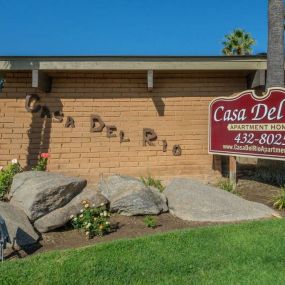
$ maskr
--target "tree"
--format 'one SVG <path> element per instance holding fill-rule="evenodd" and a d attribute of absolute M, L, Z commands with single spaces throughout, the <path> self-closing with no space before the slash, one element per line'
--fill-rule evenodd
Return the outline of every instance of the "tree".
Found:
<path fill-rule="evenodd" d="M 252 38 L 250 34 L 242 29 L 235 29 L 232 33 L 225 35 L 225 39 L 226 39 L 223 43 L 224 47 L 222 51 L 224 55 L 250 55 L 252 52 L 252 47 L 255 43 L 255 39 Z"/>
<path fill-rule="evenodd" d="M 284 87 L 284 7 L 283 0 L 268 0 L 268 41 L 267 64 L 267 75 L 266 88 L 273 87 Z"/>
<path fill-rule="evenodd" d="M 284 87 L 284 7 L 283 0 L 268 0 L 268 40 L 267 63 L 267 70 L 266 89 L 273 87 Z M 275 169 L 281 169 L 284 173 L 285 167 L 284 161 L 274 161 L 264 160 L 258 159 L 258 167 L 266 167 L 269 174 L 270 172 L 272 177 L 276 177 L 278 174 Z"/>

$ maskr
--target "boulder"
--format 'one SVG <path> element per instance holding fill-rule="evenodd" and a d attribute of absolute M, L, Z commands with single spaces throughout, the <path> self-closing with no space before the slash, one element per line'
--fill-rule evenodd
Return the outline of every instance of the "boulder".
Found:
<path fill-rule="evenodd" d="M 108 200 L 104 196 L 99 193 L 97 186 L 88 186 L 82 190 L 82 192 L 72 199 L 69 203 L 62 207 L 57 209 L 46 215 L 36 220 L 34 224 L 35 228 L 40 232 L 47 232 L 53 230 L 62 226 L 66 224 L 70 220 L 70 216 L 79 214 L 83 206 L 82 206 L 81 202 L 84 200 L 88 200 L 92 206 L 98 207 L 102 204 L 108 204 Z"/>
<path fill-rule="evenodd" d="M 0 202 L 0 215 L 5 221 L 10 238 L 12 244 L 7 244 L 9 247 L 13 244 L 22 248 L 29 246 L 37 242 L 39 238 L 38 234 L 35 231 L 29 220 L 23 211 L 17 207 L 7 203 Z"/>
<path fill-rule="evenodd" d="M 24 211 L 31 221 L 33 221 L 65 205 L 74 197 L 81 192 L 86 185 L 86 180 L 79 178 L 65 176 L 61 174 L 38 171 L 26 171 L 18 174 L 14 177 L 10 192 L 10 203 L 19 207 Z"/>
<path fill-rule="evenodd" d="M 200 182 L 189 179 L 180 178 L 182 179 L 173 179 L 170 184 L 166 188 L 164 192 L 168 200 L 168 204 L 170 213 L 177 217 L 187 221 L 210 222 L 232 222 L 267 218 L 278 215 L 274 210 L 262 204 L 249 201 L 231 193 L 212 186 L 206 185 Z"/>
<path fill-rule="evenodd" d="M 117 212 L 123 215 L 129 216 L 138 215 L 156 215 L 160 213 L 168 211 L 167 203 L 166 198 L 159 190 L 153 187 L 148 187 L 144 185 L 141 181 L 132 177 L 125 176 L 113 175 L 104 180 L 100 180 L 98 187 L 101 192 L 110 202 L 110 210 L 113 212 Z"/>

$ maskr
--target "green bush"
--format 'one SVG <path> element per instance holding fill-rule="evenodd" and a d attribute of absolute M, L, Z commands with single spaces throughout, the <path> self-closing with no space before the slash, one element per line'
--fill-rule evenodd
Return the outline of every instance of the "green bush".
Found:
<path fill-rule="evenodd" d="M 95 207 L 95 205 L 91 205 L 89 201 L 84 200 L 82 203 L 83 209 L 82 207 L 81 213 L 75 216 L 71 215 L 71 223 L 73 226 L 75 228 L 83 231 L 88 239 L 92 238 L 95 236 L 102 236 L 110 232 L 111 226 L 109 220 L 110 215 L 106 208 L 107 207 L 103 204 L 99 207 Z"/>
<path fill-rule="evenodd" d="M 273 198 L 273 206 L 278 209 L 280 210 L 285 209 L 285 186 L 281 187 L 281 190 L 279 194 Z"/>
<path fill-rule="evenodd" d="M 149 176 L 145 178 L 143 177 L 141 177 L 141 181 L 147 186 L 151 186 L 156 188 L 161 192 L 163 192 L 165 188 L 166 187 L 162 185 L 161 181 L 150 176 Z"/>
<path fill-rule="evenodd" d="M 279 168 L 276 167 L 272 168 L 261 166 L 259 168 L 258 166 L 255 172 L 255 177 L 254 175 L 255 180 L 261 181 L 269 184 L 276 185 L 280 186 L 285 184 L 285 182 L 284 167 L 283 169 Z"/>
<path fill-rule="evenodd" d="M 10 164 L 5 168 L 0 171 L 0 200 L 5 200 L 6 197 L 10 189 L 13 179 L 14 176 L 18 173 L 22 171 L 20 164 L 16 161 L 18 160 L 13 160 L 11 164 Z"/>
<path fill-rule="evenodd" d="M 235 188 L 232 182 L 228 179 L 223 179 L 219 181 L 217 185 L 217 186 L 223 190 L 233 193 L 235 193 Z"/>
<path fill-rule="evenodd" d="M 144 222 L 147 227 L 153 228 L 153 229 L 157 227 L 157 223 L 155 218 L 151 216 L 147 216 L 144 218 Z"/>

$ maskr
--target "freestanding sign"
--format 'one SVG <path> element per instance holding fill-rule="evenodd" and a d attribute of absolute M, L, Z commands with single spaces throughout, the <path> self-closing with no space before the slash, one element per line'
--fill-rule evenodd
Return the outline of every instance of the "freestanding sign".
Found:
<path fill-rule="evenodd" d="M 238 95 L 233 97 L 226 97 L 214 99 L 210 104 L 209 117 L 209 153 L 224 155 L 255 157 L 269 159 L 285 160 L 285 89 L 281 88 L 271 88 L 265 96 L 256 96 L 254 91 L 245 91 Z"/>

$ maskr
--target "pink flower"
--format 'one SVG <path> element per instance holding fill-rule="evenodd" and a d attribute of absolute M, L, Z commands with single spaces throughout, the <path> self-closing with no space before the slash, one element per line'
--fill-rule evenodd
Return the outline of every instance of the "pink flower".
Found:
<path fill-rule="evenodd" d="M 41 153 L 40 156 L 41 158 L 45 158 L 45 159 L 49 158 L 49 154 L 47 153 Z"/>

